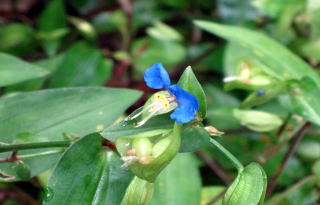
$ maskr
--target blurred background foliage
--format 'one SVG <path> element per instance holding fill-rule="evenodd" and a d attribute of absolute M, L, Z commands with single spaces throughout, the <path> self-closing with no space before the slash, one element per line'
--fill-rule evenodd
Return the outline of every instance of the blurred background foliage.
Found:
<path fill-rule="evenodd" d="M 143 80 L 143 71 L 155 62 L 162 62 L 168 70 L 173 81 L 177 81 L 184 69 L 190 64 L 206 92 L 208 107 L 205 125 L 211 125 L 225 133 L 219 141 L 245 164 L 253 161 L 260 162 L 270 179 L 275 175 L 287 151 L 294 132 L 300 128 L 304 121 L 301 117 L 292 114 L 281 100 L 282 85 L 273 86 L 269 91 L 258 87 L 276 80 L 262 71 L 265 65 L 256 57 L 260 55 L 238 43 L 229 42 L 203 31 L 191 21 L 200 19 L 213 21 L 228 25 L 234 25 L 263 33 L 284 45 L 319 72 L 320 66 L 320 0 L 314 0 L 183 0 L 9 0 L 0 0 L 0 77 L 8 78 L 5 70 L 13 67 L 10 62 L 20 63 L 24 70 L 17 69 L 13 72 L 16 80 L 8 82 L 0 79 L 1 92 L 3 96 L 42 89 L 81 86 L 101 86 L 131 88 L 144 91 L 144 96 L 129 111 L 141 106 L 152 91 L 147 88 Z M 179 190 L 187 186 L 195 186 L 194 190 L 188 195 L 169 199 L 176 204 L 183 204 L 185 200 L 192 204 L 220 204 L 222 200 L 213 202 L 237 174 L 228 161 L 213 148 L 205 147 L 196 154 L 181 156 L 161 174 L 157 187 L 168 182 L 168 196 L 179 196 Z M 272 205 L 315 205 L 319 199 L 320 173 L 320 130 L 318 126 L 312 126 L 300 144 L 295 155 L 289 159 L 279 179 L 274 193 L 266 203 Z M 22 204 L 39 204 L 48 176 L 47 172 L 24 182 L 0 183 L 0 203 L 5 205 Z M 228 76 L 246 75 L 246 69 L 254 69 L 255 85 L 245 86 L 236 84 L 224 83 L 223 79 Z M 151 204 L 171 204 L 156 193 Z M 184 143 L 193 144 L 192 137 L 197 138 L 199 134 L 193 130 L 188 133 L 190 141 Z M 179 169 L 189 169 L 190 176 L 179 175 Z M 258 103 L 256 96 L 264 94 L 268 92 L 267 98 Z M 254 111 L 238 110 L 242 108 L 254 107 Z M 183 184 L 185 180 L 192 180 L 192 184 Z M 169 187 L 181 183 L 180 187 Z M 252 99 L 245 98 L 250 94 Z"/>

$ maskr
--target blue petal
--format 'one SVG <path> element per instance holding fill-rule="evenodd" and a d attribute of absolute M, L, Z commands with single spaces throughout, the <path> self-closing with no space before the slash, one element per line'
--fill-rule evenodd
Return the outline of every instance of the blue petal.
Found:
<path fill-rule="evenodd" d="M 199 107 L 198 101 L 196 97 L 190 93 L 184 90 L 177 85 L 171 85 L 168 89 L 176 98 L 177 103 L 178 101 L 178 106 L 171 115 L 170 114 L 171 119 L 175 120 L 179 123 L 187 123 L 194 119 L 196 116 L 196 112 L 198 111 Z"/>
<path fill-rule="evenodd" d="M 169 76 L 167 72 L 161 63 L 156 63 L 151 66 L 152 67 L 147 68 L 145 72 L 144 73 L 144 80 L 149 88 L 158 89 L 168 88 L 170 85 L 171 84 Z"/>

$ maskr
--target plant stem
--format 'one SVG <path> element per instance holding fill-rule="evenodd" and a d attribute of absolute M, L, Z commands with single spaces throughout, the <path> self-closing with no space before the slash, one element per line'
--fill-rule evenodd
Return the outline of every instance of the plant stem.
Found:
<path fill-rule="evenodd" d="M 43 156 L 51 155 L 61 153 L 64 151 L 62 150 L 51 150 L 53 151 L 49 151 L 37 153 L 32 154 L 22 155 L 17 156 L 18 159 L 24 159 L 36 157 Z"/>
<path fill-rule="evenodd" d="M 40 142 L 32 143 L 18 144 L 0 145 L 0 153 L 2 152 L 6 152 L 14 150 L 17 151 L 17 150 L 34 149 L 42 148 L 55 147 L 67 147 L 72 143 L 68 140 L 65 140 L 61 141 L 56 141 Z"/>
<path fill-rule="evenodd" d="M 54 154 L 61 153 L 64 151 L 62 150 L 58 150 L 54 151 L 49 151 L 37 153 L 32 154 L 20 155 L 18 156 L 15 154 L 16 155 L 12 154 L 11 156 L 4 158 L 0 158 L 0 163 L 3 162 L 14 162 L 19 160 L 24 159 L 35 157 L 44 156 L 52 155 Z M 17 152 L 12 152 L 15 153 Z"/>
<path fill-rule="evenodd" d="M 272 192 L 274 189 L 279 178 L 287 163 L 290 158 L 295 152 L 301 140 L 307 131 L 310 126 L 313 125 L 309 122 L 306 122 L 298 131 L 294 136 L 293 139 L 293 141 L 286 154 L 282 160 L 275 174 L 268 185 L 267 189 L 266 198 L 268 198 L 270 197 Z"/>
<path fill-rule="evenodd" d="M 210 142 L 230 160 L 238 170 L 239 172 L 243 170 L 244 168 L 240 161 L 235 157 L 226 149 L 219 143 L 215 140 L 212 138 L 210 138 Z"/>

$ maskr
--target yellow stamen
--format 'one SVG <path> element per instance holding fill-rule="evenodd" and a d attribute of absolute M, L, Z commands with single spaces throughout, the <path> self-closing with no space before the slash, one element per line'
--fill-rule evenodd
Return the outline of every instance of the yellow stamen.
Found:
<path fill-rule="evenodd" d="M 166 96 L 161 94 L 155 94 L 154 97 L 157 101 L 160 104 L 156 105 L 155 104 L 152 108 L 152 109 L 156 109 L 154 108 L 160 105 L 162 108 L 163 109 L 169 109 L 170 105 L 168 100 Z"/>

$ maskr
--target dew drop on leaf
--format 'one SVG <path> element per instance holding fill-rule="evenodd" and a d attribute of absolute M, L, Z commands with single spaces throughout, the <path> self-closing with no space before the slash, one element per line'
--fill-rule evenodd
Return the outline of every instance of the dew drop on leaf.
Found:
<path fill-rule="evenodd" d="M 53 198 L 54 194 L 53 189 L 49 187 L 48 187 L 44 189 L 43 192 L 42 197 L 43 201 L 49 202 L 47 201 L 49 201 Z"/>

